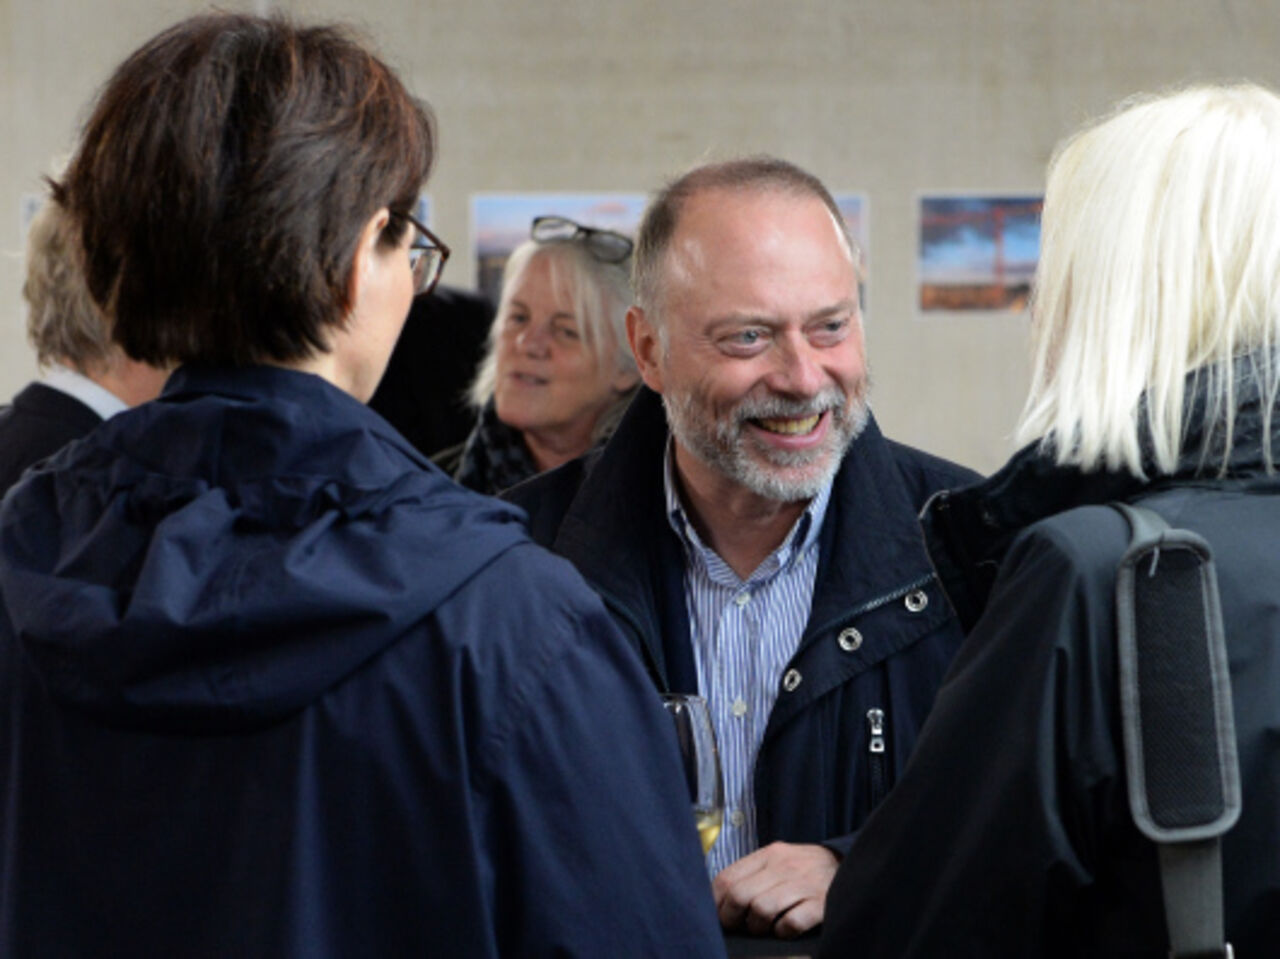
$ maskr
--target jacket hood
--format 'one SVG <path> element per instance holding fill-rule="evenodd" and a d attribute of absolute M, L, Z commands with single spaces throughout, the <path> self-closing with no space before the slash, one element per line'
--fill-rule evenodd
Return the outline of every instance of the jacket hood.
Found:
<path fill-rule="evenodd" d="M 111 724 L 166 730 L 222 731 L 270 724 L 297 711 L 405 634 L 501 551 L 527 540 L 517 508 L 460 489 L 429 464 L 384 419 L 316 376 L 274 368 L 233 371 L 178 370 L 159 400 L 119 415 L 24 479 L 0 507 L 0 591 L 11 629 L 54 698 Z"/>

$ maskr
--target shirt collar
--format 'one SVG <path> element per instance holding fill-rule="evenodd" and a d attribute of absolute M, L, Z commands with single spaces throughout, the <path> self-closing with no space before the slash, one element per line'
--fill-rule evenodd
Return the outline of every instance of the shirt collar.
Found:
<path fill-rule="evenodd" d="M 44 385 L 64 393 L 86 405 L 104 420 L 128 408 L 127 404 L 114 394 L 86 376 L 61 364 L 54 363 L 42 379 Z"/>
<path fill-rule="evenodd" d="M 828 481 L 809 503 L 781 544 L 772 555 L 778 557 L 778 568 L 784 568 L 796 562 L 806 551 L 817 543 L 832 492 L 832 479 Z M 675 437 L 668 437 L 663 460 L 663 488 L 668 521 L 685 548 L 687 557 L 705 557 L 706 553 L 715 553 L 701 539 L 685 514 L 678 490 L 674 450 Z"/>

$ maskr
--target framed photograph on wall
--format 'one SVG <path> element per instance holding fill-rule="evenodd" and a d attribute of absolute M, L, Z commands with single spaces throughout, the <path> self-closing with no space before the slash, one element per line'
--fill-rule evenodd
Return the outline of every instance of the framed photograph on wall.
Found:
<path fill-rule="evenodd" d="M 1039 250 L 1041 195 L 924 195 L 919 198 L 919 306 L 922 312 L 992 311 L 1021 311 L 1027 307 Z"/>
<path fill-rule="evenodd" d="M 533 193 L 485 193 L 472 195 L 471 213 L 477 288 L 496 305 L 499 299 L 503 266 L 511 251 L 529 237 L 531 222 L 536 216 L 551 215 L 562 216 L 585 226 L 614 231 L 633 237 L 648 198 L 643 193 L 578 193 L 537 192 Z"/>

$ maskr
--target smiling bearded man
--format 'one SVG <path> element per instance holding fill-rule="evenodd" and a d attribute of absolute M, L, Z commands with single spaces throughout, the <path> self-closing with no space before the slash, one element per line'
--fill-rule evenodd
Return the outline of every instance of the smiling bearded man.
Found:
<path fill-rule="evenodd" d="M 931 493 L 976 479 L 969 470 L 884 439 L 869 411 L 856 255 L 831 195 L 816 178 L 784 161 L 759 157 L 700 167 L 673 182 L 650 203 L 638 233 L 633 270 L 637 303 L 627 314 L 629 340 L 645 385 L 606 447 L 508 493 L 530 512 L 532 534 L 575 563 L 636 647 L 660 691 L 697 692 L 707 698 L 723 762 L 725 825 L 707 860 L 723 926 L 793 937 L 821 923 L 827 887 L 855 832 L 898 776 L 962 634 L 929 562 L 915 517 Z"/>

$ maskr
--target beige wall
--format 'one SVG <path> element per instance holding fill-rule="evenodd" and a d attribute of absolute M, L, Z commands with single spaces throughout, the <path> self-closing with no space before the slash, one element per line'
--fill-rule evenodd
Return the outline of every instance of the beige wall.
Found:
<path fill-rule="evenodd" d="M 920 190 L 1040 192 L 1047 155 L 1061 135 L 1123 95 L 1191 80 L 1246 77 L 1280 86 L 1280 5 L 1272 0 L 639 0 L 337 0 L 270 4 L 304 16 L 346 19 L 362 26 L 417 93 L 432 102 L 440 119 L 442 152 L 431 184 L 434 225 L 461 251 L 447 273 L 452 282 L 469 285 L 474 271 L 467 247 L 469 194 L 487 190 L 649 190 L 664 177 L 703 157 L 762 151 L 779 153 L 817 172 L 833 189 L 865 191 L 870 201 L 872 267 L 866 320 L 877 414 L 888 434 L 988 470 L 1010 452 L 1009 435 L 1025 385 L 1025 316 L 918 314 L 915 306 L 916 196 Z M 150 34 L 203 4 L 156 0 L 0 0 L 0 356 L 0 398 L 11 394 L 35 372 L 22 332 L 20 201 L 35 190 L 52 157 L 68 152 L 86 103 L 116 62 Z M 268 3 L 231 3 L 223 7 L 264 10 Z"/>

